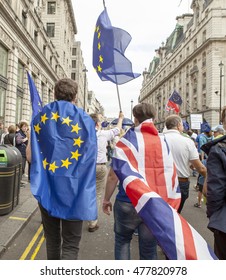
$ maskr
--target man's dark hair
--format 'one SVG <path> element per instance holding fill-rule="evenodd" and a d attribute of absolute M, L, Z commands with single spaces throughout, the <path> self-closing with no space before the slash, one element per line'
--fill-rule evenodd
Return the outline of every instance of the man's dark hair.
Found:
<path fill-rule="evenodd" d="M 156 114 L 156 111 L 153 105 L 146 103 L 140 103 L 135 106 L 134 105 L 133 112 L 133 116 L 137 119 L 139 123 L 141 123 L 146 120 L 151 118 L 154 119 Z"/>
<path fill-rule="evenodd" d="M 75 100 L 77 93 L 78 89 L 78 85 L 77 84 L 74 80 L 67 78 L 63 78 L 56 82 L 54 89 L 54 93 L 56 101 L 57 100 L 62 100 L 71 102 Z"/>

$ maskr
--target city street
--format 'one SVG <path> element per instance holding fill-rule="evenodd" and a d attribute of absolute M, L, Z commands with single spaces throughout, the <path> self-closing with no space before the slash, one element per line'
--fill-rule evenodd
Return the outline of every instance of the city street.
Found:
<path fill-rule="evenodd" d="M 46 260 L 45 243 L 45 238 L 44 240 L 39 210 L 38 209 L 21 232 L 11 243 L 4 253 L 0 257 L 3 260 L 14 260 L 25 259 Z M 79 260 L 114 260 L 114 244 L 113 221 L 113 215 L 109 216 L 105 215 L 100 209 L 99 214 L 99 222 L 100 228 L 96 231 L 92 233 L 88 232 L 87 227 L 87 222 L 84 222 L 82 240 L 80 245 Z M 197 199 L 197 193 L 193 187 L 196 182 L 196 178 L 191 177 L 190 197 L 186 202 L 182 214 L 185 219 L 200 233 L 213 249 L 213 235 L 207 228 L 208 219 L 207 219 L 205 211 L 205 205 L 200 209 L 193 206 Z M 138 237 L 134 235 L 131 245 L 131 253 L 134 260 L 139 259 L 138 248 Z M 166 259 L 165 258 L 160 248 L 158 248 L 158 258 L 161 259 Z M 26 192 L 29 192 L 29 186 L 27 183 Z"/>

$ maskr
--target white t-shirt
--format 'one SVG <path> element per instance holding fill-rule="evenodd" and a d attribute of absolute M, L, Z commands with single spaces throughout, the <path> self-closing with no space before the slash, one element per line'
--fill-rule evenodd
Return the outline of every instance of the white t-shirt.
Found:
<path fill-rule="evenodd" d="M 190 161 L 193 160 L 199 159 L 199 155 L 194 143 L 193 140 L 180 134 L 180 131 L 171 129 L 164 132 L 165 137 L 172 153 L 177 170 L 177 173 L 178 177 L 187 178 L 190 176 Z"/>
<path fill-rule="evenodd" d="M 98 148 L 97 157 L 97 163 L 105 163 L 108 161 L 107 158 L 106 152 L 107 142 L 110 141 L 116 136 L 120 134 L 120 129 L 117 127 L 114 128 L 109 130 L 97 130 L 96 134 L 97 136 L 97 144 Z"/>

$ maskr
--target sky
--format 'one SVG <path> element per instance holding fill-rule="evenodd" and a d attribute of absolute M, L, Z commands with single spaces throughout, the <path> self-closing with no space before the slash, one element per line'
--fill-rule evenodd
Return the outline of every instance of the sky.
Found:
<path fill-rule="evenodd" d="M 173 31 L 176 25 L 176 17 L 186 13 L 193 13 L 190 8 L 191 0 L 141 0 L 137 1 L 133 0 L 105 0 L 105 4 L 112 26 L 126 30 L 133 37 L 125 52 L 125 56 L 132 62 L 133 68 L 133 72 L 141 74 L 141 76 L 125 84 L 118 86 L 120 103 L 125 117 L 131 118 L 131 105 L 136 106 L 142 85 L 143 78 L 142 74 L 144 70 L 148 68 L 150 63 L 155 55 L 155 50 L 159 48 L 162 42 L 166 42 L 167 39 Z M 87 71 L 88 90 L 93 91 L 95 96 L 104 108 L 106 117 L 113 118 L 118 116 L 119 112 L 119 102 L 117 92 L 117 88 L 115 84 L 109 81 L 101 81 L 94 69 L 92 65 L 92 51 L 94 30 L 97 19 L 104 8 L 103 0 L 72 0 L 76 23 L 78 31 L 75 37 L 77 41 L 81 41 L 81 47 L 85 64 Z"/>

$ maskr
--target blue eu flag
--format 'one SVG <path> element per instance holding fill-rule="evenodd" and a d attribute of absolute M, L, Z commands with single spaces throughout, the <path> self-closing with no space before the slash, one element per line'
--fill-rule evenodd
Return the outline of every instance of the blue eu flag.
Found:
<path fill-rule="evenodd" d="M 41 99 L 34 82 L 29 73 L 27 71 L 28 80 L 30 91 L 30 96 L 32 108 L 32 119 L 41 111 L 42 107 L 42 103 Z"/>
<path fill-rule="evenodd" d="M 64 219 L 95 220 L 97 216 L 96 193 L 96 165 L 97 145 L 95 127 L 93 120 L 81 109 L 69 102 L 65 101 L 55 101 L 43 107 L 42 111 L 35 117 L 31 123 L 31 145 L 32 157 L 30 178 L 31 176 L 31 192 L 38 201 L 48 212 L 52 216 Z"/>
<path fill-rule="evenodd" d="M 101 80 L 105 81 L 107 80 L 119 85 L 126 83 L 140 76 L 141 74 L 133 73 L 132 68 L 132 63 L 125 57 L 124 53 L 132 38 L 129 33 L 119 28 L 113 27 L 108 16 L 106 8 L 100 15 L 97 21 L 94 34 L 93 47 L 93 66 Z"/>
<path fill-rule="evenodd" d="M 171 101 L 175 103 L 176 104 L 181 105 L 182 103 L 182 99 L 178 92 L 177 92 L 175 89 L 169 99 Z"/>

